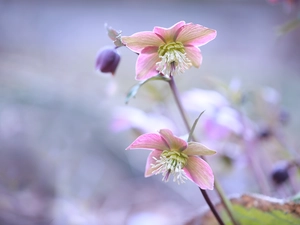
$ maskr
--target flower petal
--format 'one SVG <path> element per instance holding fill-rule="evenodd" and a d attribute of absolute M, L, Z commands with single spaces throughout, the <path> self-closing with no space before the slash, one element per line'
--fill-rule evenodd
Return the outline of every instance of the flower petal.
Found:
<path fill-rule="evenodd" d="M 145 47 L 152 46 L 156 46 L 158 47 L 164 43 L 156 34 L 150 31 L 146 31 L 144 32 L 139 32 L 134 34 L 130 36 L 122 36 L 121 39 L 124 44 L 130 49 L 135 52 L 140 53 Z"/>
<path fill-rule="evenodd" d="M 207 162 L 196 156 L 190 156 L 187 161 L 187 164 L 184 170 L 188 178 L 195 183 L 202 189 L 206 189 L 213 190 L 214 182 L 214 176 L 211 168 L 210 167 Z"/>
<path fill-rule="evenodd" d="M 143 49 L 137 60 L 136 65 L 136 80 L 143 80 L 151 78 L 151 77 L 155 76 L 159 73 L 156 69 L 156 63 L 160 60 L 157 51 L 157 47 L 145 47 L 147 48 Z"/>
<path fill-rule="evenodd" d="M 126 150 L 135 149 L 147 149 L 152 150 L 154 149 L 163 151 L 169 149 L 168 145 L 167 144 L 163 138 L 162 139 L 161 135 L 153 133 L 147 133 L 149 134 L 144 134 L 140 136 L 131 144 L 126 148 Z"/>
<path fill-rule="evenodd" d="M 159 159 L 161 154 L 162 154 L 162 151 L 156 150 L 155 150 L 151 152 L 148 157 L 147 160 L 145 172 L 145 177 L 148 177 L 154 175 L 153 172 L 156 169 L 153 169 L 151 165 L 156 163 L 156 160 L 153 158 Z"/>
<path fill-rule="evenodd" d="M 189 58 L 190 59 L 193 66 L 197 68 L 199 68 L 202 62 L 202 57 L 200 49 L 196 47 L 192 46 L 185 46 L 185 50 L 187 58 Z"/>
<path fill-rule="evenodd" d="M 208 148 L 204 145 L 200 143 L 196 142 L 190 142 L 189 141 L 188 146 L 183 152 L 184 153 L 187 155 L 200 155 L 198 156 L 205 155 L 212 155 L 216 153 L 217 152 Z"/>
<path fill-rule="evenodd" d="M 183 27 L 185 25 L 185 21 L 181 21 L 177 23 L 176 24 L 169 28 L 158 27 L 154 27 L 153 32 L 160 36 L 165 42 L 166 43 L 175 41 L 177 36 L 180 31 L 181 27 Z"/>
<path fill-rule="evenodd" d="M 184 150 L 187 146 L 187 142 L 184 140 L 178 137 L 174 136 L 171 130 L 167 129 L 161 129 L 159 132 L 166 141 L 168 144 L 170 148 L 170 150 L 180 151 Z"/>
<path fill-rule="evenodd" d="M 184 45 L 188 45 L 201 46 L 207 43 L 215 38 L 217 34 L 216 30 L 210 29 L 201 25 L 197 24 L 193 24 L 191 23 L 183 26 L 180 32 L 177 37 L 176 41 L 178 41 L 182 43 Z"/>

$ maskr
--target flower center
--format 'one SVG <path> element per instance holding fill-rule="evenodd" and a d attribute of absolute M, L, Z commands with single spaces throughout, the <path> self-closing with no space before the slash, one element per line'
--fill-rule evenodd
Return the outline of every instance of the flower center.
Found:
<path fill-rule="evenodd" d="M 157 159 L 154 157 L 152 157 L 156 160 L 155 164 L 151 164 L 152 168 L 154 169 L 153 173 L 157 175 L 157 174 L 162 173 L 163 177 L 163 179 L 162 180 L 167 182 L 169 179 L 171 173 L 174 177 L 173 181 L 177 181 L 178 184 L 183 183 L 184 183 L 187 178 L 183 169 L 185 166 L 187 162 L 188 157 L 185 153 L 175 151 L 165 150 L 161 155 L 159 159 Z"/>
<path fill-rule="evenodd" d="M 185 72 L 185 70 L 189 69 L 192 65 L 191 61 L 186 56 L 185 48 L 181 42 L 173 42 L 162 45 L 161 45 L 158 50 L 158 54 L 161 61 L 156 63 L 157 68 L 156 68 L 158 71 L 166 76 L 172 76 L 176 75 L 180 72 L 181 73 Z"/>

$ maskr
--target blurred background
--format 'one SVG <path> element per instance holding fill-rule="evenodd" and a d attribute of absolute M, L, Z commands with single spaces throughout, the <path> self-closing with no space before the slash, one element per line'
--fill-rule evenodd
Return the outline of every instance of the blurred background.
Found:
<path fill-rule="evenodd" d="M 126 105 L 125 98 L 131 87 L 137 83 L 134 78 L 136 55 L 125 48 L 120 48 L 121 61 L 114 76 L 95 71 L 95 61 L 98 50 L 104 46 L 114 46 L 106 34 L 105 23 L 126 35 L 141 31 L 152 30 L 154 26 L 169 27 L 181 20 L 200 24 L 218 31 L 217 38 L 201 48 L 203 56 L 203 63 L 200 69 L 193 69 L 175 78 L 181 93 L 195 88 L 220 91 L 220 82 L 226 84 L 232 90 L 235 83 L 239 94 L 247 97 L 249 92 L 256 96 L 256 100 L 243 109 L 251 124 L 251 136 L 259 134 L 259 145 L 250 146 L 246 158 L 241 148 L 241 133 L 221 141 L 202 136 L 198 137 L 221 153 L 211 157 L 209 161 L 226 194 L 230 195 L 248 192 L 261 193 L 280 198 L 295 194 L 299 188 L 299 178 L 295 170 L 291 181 L 281 185 L 283 178 L 292 176 L 284 171 L 276 184 L 272 183 L 272 168 L 278 162 L 289 163 L 291 159 L 297 159 L 299 148 L 300 70 L 300 29 L 294 29 L 279 36 L 278 28 L 297 17 L 299 6 L 298 1 L 230 0 L 199 1 L 195 0 L 180 1 L 176 0 L 150 1 L 141 0 L 85 1 L 0 0 L 0 224 L 14 225 L 52 224 L 56 225 L 73 224 L 108 225 L 186 224 L 206 208 L 203 198 L 195 185 L 190 182 L 179 186 L 174 182 L 162 183 L 160 175 L 145 179 L 143 175 L 148 151 L 123 151 L 142 131 L 153 132 L 160 128 L 174 128 L 174 133 L 179 136 L 186 133 L 170 93 L 164 84 L 156 81 L 146 86 Z M 251 171 L 253 167 L 263 170 L 267 187 L 262 188 Z M 144 114 L 144 112 L 166 115 L 171 121 Z M 197 114 L 206 109 L 204 105 L 196 112 L 190 114 L 191 123 Z M 271 91 L 263 102 L 260 94 L 266 89 Z M 216 192 L 209 191 L 212 201 L 218 202 Z M 268 137 L 276 131 L 276 140 Z M 274 114 L 281 116 L 278 120 L 274 122 Z M 157 119 L 149 126 L 152 117 Z M 242 127 L 238 133 L 249 129 Z M 277 125 L 284 119 L 284 126 Z M 204 126 L 200 119 L 198 127 Z"/>

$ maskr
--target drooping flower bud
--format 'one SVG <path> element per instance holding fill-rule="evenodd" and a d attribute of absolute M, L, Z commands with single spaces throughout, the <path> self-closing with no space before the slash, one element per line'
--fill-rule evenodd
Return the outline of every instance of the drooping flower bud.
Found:
<path fill-rule="evenodd" d="M 272 132 L 271 128 L 265 127 L 261 127 L 263 128 L 259 128 L 261 129 L 259 130 L 257 135 L 260 140 L 266 140 L 272 136 L 273 134 L 273 130 Z"/>
<path fill-rule="evenodd" d="M 105 47 L 101 49 L 100 49 L 97 55 L 96 60 L 96 69 L 99 70 L 104 73 L 112 73 L 113 76 L 115 72 L 120 61 L 120 56 L 116 49 L 112 47 Z"/>
<path fill-rule="evenodd" d="M 279 168 L 279 169 L 273 171 L 272 174 L 272 178 L 274 182 L 274 183 L 278 185 L 284 183 L 287 179 L 288 181 L 289 175 L 289 174 L 287 170 L 288 169 L 283 168 Z"/>
<path fill-rule="evenodd" d="M 275 165 L 271 173 L 271 176 L 273 181 L 276 185 L 280 185 L 287 181 L 289 178 L 289 172 L 290 164 L 289 164 L 286 162 L 280 162 L 276 164 Z"/>

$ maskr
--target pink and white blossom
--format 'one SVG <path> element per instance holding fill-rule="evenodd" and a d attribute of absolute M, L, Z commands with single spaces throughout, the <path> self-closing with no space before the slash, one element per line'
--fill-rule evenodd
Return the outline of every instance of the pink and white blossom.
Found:
<path fill-rule="evenodd" d="M 202 56 L 199 48 L 197 47 L 204 45 L 215 38 L 217 33 L 216 31 L 198 24 L 186 23 L 182 20 L 169 28 L 156 27 L 151 31 L 138 32 L 130 36 L 122 36 L 121 40 L 131 50 L 139 54 L 136 64 L 136 80 L 143 80 L 148 79 L 160 73 L 165 76 L 173 76 L 179 73 L 183 73 L 192 66 L 199 68 L 202 62 Z"/>
<path fill-rule="evenodd" d="M 156 175 L 162 173 L 164 181 L 168 181 L 172 174 L 174 178 L 173 180 L 179 183 L 184 183 L 186 179 L 189 179 L 198 185 L 202 189 L 208 189 L 212 190 L 214 185 L 214 176 L 212 170 L 207 162 L 206 162 L 198 156 L 215 154 L 216 152 L 197 142 L 188 142 L 174 135 L 171 130 L 166 129 L 162 129 L 157 133 L 148 133 L 140 136 L 125 150 L 138 149 L 143 149 L 152 150 L 147 160 L 145 173 L 145 177 Z"/>

